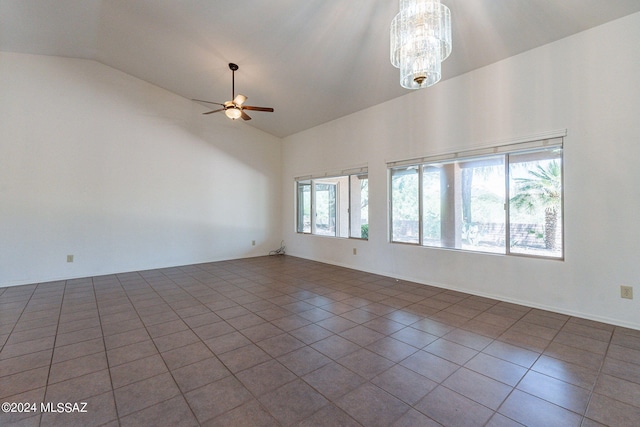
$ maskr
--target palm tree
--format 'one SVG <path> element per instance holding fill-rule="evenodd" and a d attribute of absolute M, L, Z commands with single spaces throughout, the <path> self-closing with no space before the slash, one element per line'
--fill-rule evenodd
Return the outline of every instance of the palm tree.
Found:
<path fill-rule="evenodd" d="M 544 209 L 545 215 L 544 238 L 546 249 L 556 250 L 556 234 L 558 219 L 558 214 L 561 208 L 562 194 L 562 187 L 561 166 L 560 161 L 554 160 L 544 165 L 539 163 L 535 169 L 528 171 L 530 176 L 525 178 L 514 178 L 517 185 L 517 194 L 509 200 L 513 207 L 532 213 L 539 212 L 539 209 Z"/>

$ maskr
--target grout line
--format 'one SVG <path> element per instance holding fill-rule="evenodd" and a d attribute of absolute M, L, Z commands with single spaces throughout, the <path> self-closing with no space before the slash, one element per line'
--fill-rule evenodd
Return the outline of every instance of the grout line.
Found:
<path fill-rule="evenodd" d="M 111 389 L 111 394 L 113 401 L 115 411 L 116 419 L 119 423 L 119 418 L 117 408 L 117 402 L 116 402 L 113 384 L 109 362 L 106 343 L 105 338 L 103 327 L 102 318 L 100 314 L 100 306 L 97 295 L 96 290 L 95 280 L 92 276 L 91 282 L 98 318 L 104 350 L 105 357 L 109 378 Z M 112 420 L 108 421 L 111 422 Z"/>
<path fill-rule="evenodd" d="M 586 419 L 591 419 L 587 417 L 587 413 L 595 392 L 595 388 L 600 380 L 603 368 L 607 358 L 608 353 L 612 343 L 615 332 L 615 327 L 611 334 L 609 340 L 607 344 L 607 348 L 601 362 L 597 372 L 595 381 L 594 381 L 593 385 L 589 391 L 589 395 L 585 409 L 584 417 L 582 423 L 583 425 Z M 617 398 L 612 400 L 618 400 Z"/>
<path fill-rule="evenodd" d="M 270 300 L 283 297 L 293 298 L 296 304 L 310 304 L 309 310 L 325 310 L 332 316 L 314 321 L 302 316 L 309 324 L 290 330 L 282 330 L 283 334 L 296 338 L 291 332 L 307 326 L 316 326 L 328 319 L 347 319 L 343 314 L 369 307 L 374 311 L 367 311 L 371 318 L 363 322 L 356 322 L 352 327 L 336 332 L 329 330 L 332 336 L 343 338 L 359 347 L 356 351 L 367 350 L 372 343 L 362 346 L 358 342 L 340 335 L 347 330 L 363 326 L 381 334 L 380 339 L 386 339 L 398 332 L 410 327 L 424 333 L 430 333 L 413 327 L 416 323 L 426 321 L 437 322 L 452 328 L 445 333 L 432 334 L 438 338 L 434 342 L 442 339 L 473 350 L 475 354 L 470 360 L 486 350 L 488 346 L 497 342 L 537 354 L 535 360 L 527 366 L 514 364 L 523 368 L 525 372 L 513 386 L 507 384 L 511 389 L 503 400 L 493 412 L 487 423 L 496 415 L 528 374 L 532 372 L 535 365 L 569 324 L 574 316 L 566 316 L 558 328 L 530 322 L 525 318 L 529 314 L 534 313 L 534 309 L 528 308 L 516 319 L 496 337 L 488 336 L 465 329 L 465 325 L 481 321 L 474 319 L 500 305 L 500 300 L 481 310 L 464 306 L 464 302 L 475 297 L 471 295 L 452 301 L 453 293 L 446 298 L 436 298 L 448 292 L 444 290 L 428 296 L 420 295 L 421 299 L 414 301 L 407 301 L 405 306 L 395 307 L 402 303 L 397 300 L 400 293 L 409 293 L 422 288 L 406 289 L 407 282 L 399 282 L 402 288 L 382 276 L 367 274 L 369 280 L 365 280 L 363 275 L 346 275 L 343 269 L 332 271 L 330 275 L 322 272 L 327 270 L 318 262 L 301 267 L 300 263 L 281 266 L 282 262 L 278 263 L 279 268 L 270 268 L 273 263 L 240 260 L 207 263 L 188 266 L 159 269 L 115 275 L 113 284 L 98 286 L 95 276 L 91 278 L 91 289 L 100 327 L 109 376 L 112 396 L 116 412 L 117 421 L 122 422 L 118 410 L 106 343 L 107 339 L 104 332 L 104 326 L 99 301 L 125 302 L 129 305 L 127 311 L 132 309 L 137 317 L 115 322 L 140 321 L 143 329 L 148 335 L 158 355 L 162 356 L 155 339 L 173 334 L 173 332 L 153 338 L 149 332 L 154 326 L 176 321 L 183 322 L 187 328 L 176 333 L 189 331 L 197 337 L 197 341 L 186 345 L 200 343 L 204 345 L 214 358 L 229 370 L 231 376 L 242 384 L 265 412 L 277 419 L 260 401 L 259 397 L 272 392 L 278 388 L 263 393 L 259 396 L 247 388 L 238 377 L 239 373 L 269 361 L 275 361 L 293 374 L 295 378 L 278 387 L 283 387 L 298 379 L 319 393 L 328 401 L 334 404 L 337 399 L 330 399 L 305 381 L 302 377 L 323 367 L 323 365 L 304 375 L 298 375 L 269 353 L 269 359 L 238 372 L 231 371 L 228 367 L 194 330 L 186 320 L 198 315 L 212 313 L 220 318 L 220 322 L 230 325 L 234 331 L 243 334 L 244 326 L 240 330 L 228 321 L 240 316 L 224 319 L 216 314 L 224 309 L 214 310 L 201 300 L 213 296 L 220 296 L 233 302 L 233 307 L 241 307 L 261 319 L 263 325 L 271 325 L 278 328 L 273 322 L 289 316 L 300 316 L 301 312 L 295 312 L 269 320 L 257 313 L 267 310 L 253 303 L 258 302 L 269 302 L 279 308 L 290 303 L 276 304 Z M 411 312 L 419 319 L 409 324 L 400 321 L 402 328 L 388 333 L 369 328 L 365 324 L 374 320 L 381 320 L 387 322 L 394 322 L 391 315 L 396 312 L 405 312 L 410 307 L 431 299 L 436 300 L 448 305 L 435 309 L 433 313 L 417 315 Z M 556 331 L 541 350 L 531 350 L 522 344 L 507 342 L 499 339 L 521 323 L 552 329 Z M 85 303 L 82 295 L 75 295 L 74 281 L 64 281 L 59 303 L 56 329 L 47 378 L 47 384 L 51 373 L 58 334 L 66 301 L 74 304 L 77 296 Z M 538 396 L 533 396 L 567 411 L 581 416 L 583 424 L 586 419 L 586 414 L 594 394 L 595 389 L 600 378 L 613 341 L 615 328 L 609 337 L 606 350 L 598 367 L 595 379 L 589 390 L 589 397 L 582 415 Z M 449 340 L 446 336 L 456 331 L 461 331 L 487 338 L 490 342 L 479 350 L 475 348 Z M 442 318 L 443 313 L 458 316 L 449 308 L 459 305 L 479 312 L 472 317 L 460 316 L 467 320 L 461 325 L 447 323 L 451 321 L 456 321 L 458 317 Z M 180 388 L 172 371 L 163 357 L 162 361 L 177 388 L 179 394 L 126 415 L 134 414 L 172 399 L 178 396 L 182 396 L 193 416 L 197 420 L 196 414 Z M 143 319 L 161 314 L 162 311 L 153 311 L 155 306 L 165 305 L 177 318 L 173 320 L 163 320 L 148 326 Z M 351 299 L 366 301 L 365 305 L 351 306 L 350 310 L 337 314 L 327 310 L 330 305 L 338 304 L 342 301 Z M 33 298 L 37 297 L 39 285 L 35 285 L 7 337 L 8 341 Z M 392 365 L 377 374 L 374 378 L 390 369 L 401 365 L 402 361 L 421 351 L 431 352 L 425 350 L 431 343 L 428 343 L 397 362 L 375 352 L 373 354 L 390 361 Z M 457 367 L 448 377 L 435 382 L 439 385 L 420 399 L 427 396 L 439 386 L 445 387 L 444 382 L 466 365 L 467 361 L 461 364 L 453 362 Z M 331 361 L 358 375 L 359 374 L 337 360 L 349 355 L 343 355 L 336 359 L 329 357 Z M 190 309 L 198 306 L 207 307 L 203 313 L 191 314 Z M 370 384 L 401 401 L 401 399 L 372 383 L 372 379 L 366 379 L 365 384 Z M 261 348 L 258 344 L 263 341 L 261 337 L 248 338 L 251 344 Z M 528 329 L 524 332 L 516 330 L 516 332 L 542 340 L 546 338 L 531 334 Z M 290 351 L 278 357 L 306 348 L 315 349 L 304 341 L 304 346 Z M 108 288 L 110 292 L 104 294 L 108 298 L 99 297 L 99 290 Z M 582 389 L 586 389 L 550 375 L 549 377 Z M 391 311 L 382 310 L 386 300 L 395 306 L 388 306 Z M 588 350 L 564 344 L 571 348 L 592 353 Z M 514 363 L 504 357 L 492 356 L 509 363 Z M 562 360 L 563 363 L 582 367 L 582 365 Z M 194 305 L 181 306 L 193 298 Z M 186 367 L 201 362 L 207 358 L 189 363 Z M 139 382 L 167 373 L 162 373 L 135 382 Z M 433 353 L 434 356 L 452 362 L 445 357 Z M 415 405 L 403 402 L 416 411 Z M 460 394 L 466 398 L 482 405 L 466 395 Z M 120 305 L 118 304 L 104 306 L 103 309 Z M 222 416 L 235 407 L 215 416 Z M 117 282 L 118 289 L 111 292 L 111 287 L 116 287 Z M 0 295 L 5 297 L 8 287 Z M 49 386 L 45 383 L 45 397 Z M 140 315 L 150 308 L 149 314 Z M 157 297 L 160 302 L 149 301 Z M 120 311 L 105 314 L 117 315 Z M 584 335 L 567 332 L 580 337 Z M 259 298 L 255 301 L 248 296 Z M 327 295 L 340 295 L 335 298 Z M 80 283 L 77 291 L 83 291 L 80 287 Z M 127 345 L 141 343 L 137 341 Z M 324 406 L 313 413 L 321 411 Z M 40 425 L 42 422 L 42 415 L 40 415 Z M 184 348 L 180 346 L 173 350 Z M 350 413 L 343 412 L 351 417 Z"/>

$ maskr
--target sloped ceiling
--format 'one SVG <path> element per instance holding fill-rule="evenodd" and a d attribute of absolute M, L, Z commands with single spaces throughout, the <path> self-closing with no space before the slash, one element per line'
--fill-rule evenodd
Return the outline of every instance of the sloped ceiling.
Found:
<path fill-rule="evenodd" d="M 389 25 L 398 10 L 398 2 L 387 0 L 352 1 L 344 0 L 55 0 L 0 0 L 0 50 L 15 52 L 93 59 L 190 99 L 197 98 L 223 102 L 231 98 L 231 74 L 227 64 L 232 61 L 241 67 L 236 74 L 236 92 L 247 96 L 249 105 L 275 107 L 275 113 L 251 112 L 252 121 L 237 124 L 252 126 L 279 137 L 284 137 L 408 93 L 399 86 L 399 72 L 389 64 Z M 447 79 L 618 18 L 640 11 L 639 0 L 442 0 L 452 10 L 453 52 L 443 64 L 443 79 Z"/>

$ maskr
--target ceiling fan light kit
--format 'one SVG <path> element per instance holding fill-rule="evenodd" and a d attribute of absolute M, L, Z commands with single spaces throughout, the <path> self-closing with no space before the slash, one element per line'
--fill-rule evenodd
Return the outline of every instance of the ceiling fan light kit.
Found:
<path fill-rule="evenodd" d="M 206 115 L 222 111 L 224 111 L 227 117 L 233 120 L 240 118 L 244 120 L 251 120 L 251 117 L 243 110 L 249 110 L 269 112 L 273 112 L 275 110 L 270 107 L 263 107 L 247 106 L 243 105 L 247 98 L 246 96 L 239 94 L 235 96 L 235 73 L 239 68 L 237 64 L 229 63 L 229 67 L 232 72 L 232 100 L 220 103 L 197 99 L 193 99 L 193 101 L 201 102 L 211 104 L 219 105 L 223 107 L 215 110 L 202 113 Z"/>
<path fill-rule="evenodd" d="M 390 33 L 390 59 L 393 66 L 400 69 L 400 83 L 402 87 L 409 89 L 420 89 L 435 85 L 441 78 L 441 63 L 451 54 L 451 16 L 449 8 L 437 0 L 399 0 L 399 12 L 391 22 Z"/>
<path fill-rule="evenodd" d="M 229 118 L 233 120 L 237 119 L 241 117 L 242 113 L 240 109 L 236 107 L 230 107 L 225 110 L 225 115 Z"/>

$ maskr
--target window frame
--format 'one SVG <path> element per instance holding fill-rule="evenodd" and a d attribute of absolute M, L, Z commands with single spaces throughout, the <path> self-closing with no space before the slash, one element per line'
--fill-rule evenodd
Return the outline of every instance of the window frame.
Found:
<path fill-rule="evenodd" d="M 312 184 L 312 193 L 311 197 L 312 201 L 312 207 L 316 207 L 311 212 L 312 225 L 311 230 L 311 234 L 329 237 L 339 237 L 340 223 L 340 217 L 339 213 L 340 207 L 340 201 L 339 197 L 340 191 L 340 182 L 330 182 L 326 180 L 318 179 L 320 180 L 311 180 Z M 326 191 L 329 199 L 326 207 L 327 209 L 327 225 L 329 230 L 333 229 L 333 234 L 329 233 L 323 233 L 319 232 L 318 223 L 318 208 L 320 204 L 318 201 L 318 191 Z M 327 186 L 327 190 L 318 190 L 318 186 Z M 333 200 L 329 200 L 332 193 L 333 195 Z M 329 190 L 333 187 L 333 191 Z"/>
<path fill-rule="evenodd" d="M 311 234 L 312 230 L 312 222 L 313 216 L 311 215 L 313 203 L 312 196 L 312 185 L 311 180 L 297 180 L 295 185 L 296 197 L 296 232 L 302 234 Z M 308 231 L 304 231 L 305 229 L 305 225 L 304 220 L 305 216 L 304 212 L 306 205 L 305 203 L 303 207 L 303 203 L 307 199 L 301 200 L 300 196 L 305 191 L 300 188 L 304 186 L 309 186 L 308 194 L 309 198 L 308 202 L 309 210 L 309 227 Z M 302 213 L 301 210 L 301 205 L 302 207 Z"/>
<path fill-rule="evenodd" d="M 368 200 L 369 196 L 369 178 L 368 169 L 363 172 L 346 175 L 348 176 L 347 184 L 348 190 L 348 209 L 349 213 L 348 218 L 349 221 L 348 238 L 362 240 L 368 240 L 368 230 L 369 221 L 368 223 L 369 204 Z M 352 179 L 357 179 L 361 181 L 364 179 L 368 180 L 367 181 L 367 237 L 362 237 L 362 224 L 360 224 L 360 237 L 354 235 L 354 230 L 353 217 L 354 219 L 353 207 L 354 199 L 353 201 Z M 362 189 L 360 195 L 360 202 L 362 202 Z M 360 178 L 362 177 L 367 177 L 365 178 Z"/>
<path fill-rule="evenodd" d="M 295 230 L 297 234 L 311 235 L 323 237 L 336 238 L 344 238 L 368 241 L 368 232 L 366 237 L 362 237 L 354 236 L 353 227 L 352 198 L 353 196 L 351 187 L 352 183 L 352 179 L 361 179 L 362 176 L 366 177 L 368 186 L 368 167 L 363 167 L 355 169 L 331 174 L 327 173 L 320 175 L 299 177 L 295 178 Z M 335 234 L 322 234 L 317 232 L 316 225 L 318 204 L 316 198 L 316 185 L 323 184 L 335 185 L 334 203 L 335 219 Z M 309 231 L 304 231 L 304 223 L 301 228 L 300 220 L 305 216 L 300 211 L 302 205 L 300 199 L 301 191 L 301 187 L 309 185 L 310 193 L 310 201 L 309 208 L 310 222 Z M 347 223 L 346 230 L 346 235 L 341 235 L 345 231 L 341 226 L 346 219 Z M 340 193 L 347 191 L 346 200 L 341 200 L 344 195 Z M 346 203 L 346 214 L 340 212 L 345 210 L 342 204 Z M 367 221 L 369 208 L 367 203 Z M 367 190 L 367 201 L 368 199 L 368 188 Z M 345 214 L 345 218 L 340 217 Z"/>
<path fill-rule="evenodd" d="M 513 256 L 564 261 L 565 255 L 565 213 L 564 198 L 565 194 L 564 179 L 564 141 L 561 136 L 549 139 L 519 142 L 502 146 L 490 147 L 462 152 L 425 157 L 417 159 L 387 163 L 388 201 L 388 241 L 393 244 L 401 244 L 428 248 L 480 253 L 484 254 Z M 501 165 L 504 169 L 504 248 L 498 252 L 468 249 L 460 247 L 440 246 L 425 244 L 425 213 L 424 176 L 425 170 L 435 165 L 487 159 L 493 157 L 503 159 Z M 542 153 L 547 152 L 553 153 L 554 149 L 560 151 L 557 156 L 548 156 L 548 160 L 560 159 L 560 205 L 558 218 L 560 246 L 559 255 L 527 253 L 512 250 L 511 233 L 512 221 L 511 214 L 512 208 L 511 193 L 512 189 L 510 172 L 512 156 L 538 152 Z M 417 198 L 418 206 L 418 242 L 399 240 L 395 234 L 396 226 L 394 222 L 394 188 L 393 178 L 396 170 L 416 168 L 418 173 L 418 194 Z"/>

